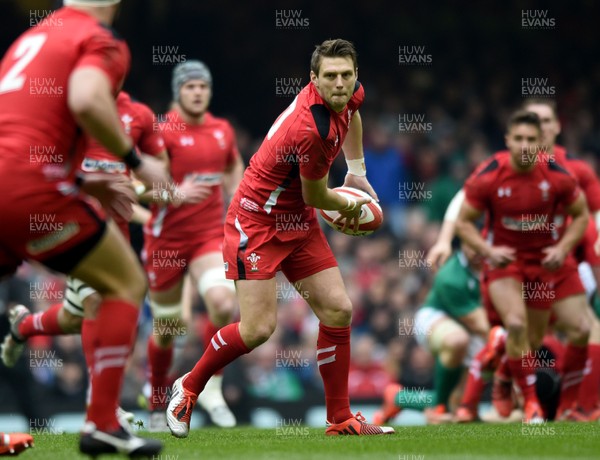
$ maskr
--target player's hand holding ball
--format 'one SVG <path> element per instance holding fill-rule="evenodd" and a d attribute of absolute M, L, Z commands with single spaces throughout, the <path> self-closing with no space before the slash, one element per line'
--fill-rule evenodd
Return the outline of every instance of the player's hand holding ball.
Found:
<path fill-rule="evenodd" d="M 372 233 L 383 224 L 383 215 L 381 207 L 367 193 L 357 189 L 345 186 L 332 189 L 337 193 L 343 196 L 348 200 L 348 208 L 338 211 L 320 210 L 320 215 L 329 226 L 338 231 L 348 235 L 357 236 L 364 236 Z"/>

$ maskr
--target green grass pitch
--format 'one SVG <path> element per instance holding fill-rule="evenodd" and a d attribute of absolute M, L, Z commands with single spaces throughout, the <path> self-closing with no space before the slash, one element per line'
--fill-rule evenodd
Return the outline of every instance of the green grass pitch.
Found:
<path fill-rule="evenodd" d="M 396 435 L 368 437 L 343 436 L 335 437 L 325 437 L 323 429 L 299 427 L 276 429 L 261 429 L 242 427 L 227 430 L 211 428 L 194 430 L 187 439 L 177 439 L 165 433 L 151 435 L 164 441 L 165 445 L 163 452 L 154 460 L 252 460 L 256 459 L 283 460 L 308 460 L 312 459 L 335 460 L 415 460 L 528 459 L 600 459 L 600 423 L 551 423 L 539 426 L 528 426 L 519 424 L 495 424 L 445 425 L 418 427 L 396 427 Z M 64 459 L 73 460 L 86 457 L 80 455 L 77 450 L 78 435 L 73 434 L 41 435 L 35 437 L 36 447 L 20 455 L 22 459 Z M 123 458 L 113 455 L 104 455 L 99 458 Z M 145 432 L 139 432 L 143 436 L 151 436 Z"/>

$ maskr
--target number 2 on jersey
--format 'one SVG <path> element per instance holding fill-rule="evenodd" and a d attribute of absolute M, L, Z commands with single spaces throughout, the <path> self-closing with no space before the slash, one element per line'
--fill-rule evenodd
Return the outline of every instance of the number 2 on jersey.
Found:
<path fill-rule="evenodd" d="M 35 57 L 41 49 L 47 38 L 46 33 L 42 33 L 29 36 L 22 39 L 14 52 L 13 57 L 16 61 L 0 81 L 0 94 L 19 90 L 23 88 L 26 79 L 25 75 L 21 73 L 25 68 Z"/>

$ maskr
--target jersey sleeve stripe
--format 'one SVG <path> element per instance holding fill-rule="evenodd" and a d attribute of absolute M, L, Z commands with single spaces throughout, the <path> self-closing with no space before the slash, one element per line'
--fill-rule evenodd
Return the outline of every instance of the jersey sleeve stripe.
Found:
<path fill-rule="evenodd" d="M 569 175 L 571 175 L 567 170 L 562 167 L 562 166 L 555 162 L 548 162 L 548 166 L 550 170 L 560 172 Z"/>
<path fill-rule="evenodd" d="M 487 173 L 492 171 L 498 168 L 499 164 L 497 160 L 495 159 L 489 163 L 484 169 L 477 174 L 477 176 L 480 176 Z"/>
<path fill-rule="evenodd" d="M 292 165 L 292 166 L 287 176 L 280 185 L 278 185 L 276 189 L 272 191 L 263 208 L 267 214 L 271 213 L 272 209 L 277 203 L 278 198 L 280 194 L 288 188 L 291 183 L 293 179 L 299 176 L 299 167 L 297 163 Z"/>

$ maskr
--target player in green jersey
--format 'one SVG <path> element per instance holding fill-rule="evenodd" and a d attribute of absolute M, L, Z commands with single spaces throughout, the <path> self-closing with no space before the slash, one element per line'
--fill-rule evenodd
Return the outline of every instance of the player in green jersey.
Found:
<path fill-rule="evenodd" d="M 434 387 L 433 392 L 405 389 L 399 384 L 388 385 L 384 392 L 384 405 L 375 415 L 375 423 L 388 420 L 398 414 L 402 408 L 423 409 L 429 423 L 440 423 L 453 421 L 448 408 L 448 401 L 452 392 L 459 382 L 469 358 L 475 355 L 484 345 L 489 331 L 489 324 L 485 310 L 481 305 L 479 282 L 479 275 L 482 259 L 466 245 L 462 245 L 460 250 L 450 257 L 436 275 L 431 289 L 422 306 L 415 315 L 413 331 L 419 344 L 429 350 L 435 357 Z"/>

